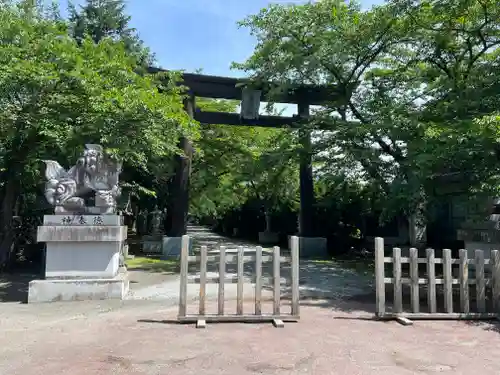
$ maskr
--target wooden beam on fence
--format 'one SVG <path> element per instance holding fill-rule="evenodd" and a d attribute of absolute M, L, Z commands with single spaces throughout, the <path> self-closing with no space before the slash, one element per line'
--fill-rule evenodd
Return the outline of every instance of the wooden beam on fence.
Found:
<path fill-rule="evenodd" d="M 424 313 L 386 313 L 376 318 L 382 320 L 392 320 L 398 317 L 403 317 L 412 320 L 476 320 L 491 319 L 495 319 L 499 316 L 495 313 L 467 313 L 469 314 L 461 313 L 436 313 L 432 314 Z"/>
<path fill-rule="evenodd" d="M 226 252 L 225 259 L 226 257 L 226 263 L 235 263 L 238 261 L 238 257 L 237 253 L 235 254 L 231 254 Z M 242 258 L 244 262 L 256 262 L 256 255 L 246 255 Z M 273 255 L 261 255 L 261 262 L 272 262 L 273 258 Z M 188 258 L 190 262 L 197 262 L 197 263 L 201 261 L 201 255 L 192 255 Z M 207 255 L 207 262 L 215 262 L 219 260 L 219 255 Z M 285 262 L 289 261 L 289 257 L 281 256 L 281 262 Z"/>
<path fill-rule="evenodd" d="M 300 316 L 295 316 L 284 314 L 277 316 L 270 314 L 253 315 L 249 314 L 239 315 L 217 315 L 219 314 L 209 315 L 208 314 L 204 316 L 196 315 L 187 315 L 183 317 L 179 317 L 178 320 L 181 323 L 195 323 L 201 320 L 205 321 L 206 323 L 215 322 L 269 322 L 274 324 L 275 320 L 283 322 L 297 322 L 300 320 Z"/>

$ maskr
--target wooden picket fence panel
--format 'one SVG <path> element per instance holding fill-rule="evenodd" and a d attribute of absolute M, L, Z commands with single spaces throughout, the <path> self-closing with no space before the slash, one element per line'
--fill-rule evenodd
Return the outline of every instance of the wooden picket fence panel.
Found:
<path fill-rule="evenodd" d="M 244 247 L 238 247 L 237 254 L 227 254 L 225 247 L 221 246 L 219 255 L 208 255 L 208 248 L 202 245 L 200 255 L 189 255 L 189 236 L 182 236 L 182 243 L 180 271 L 180 293 L 178 321 L 185 323 L 196 323 L 197 328 L 204 328 L 207 322 L 271 322 L 277 327 L 282 327 L 286 321 L 295 322 L 299 320 L 299 240 L 297 236 L 292 237 L 290 258 L 282 256 L 279 247 L 273 247 L 273 255 L 263 255 L 262 247 L 258 246 L 255 250 L 255 255 L 245 255 Z M 281 262 L 291 261 L 291 312 L 287 314 L 283 313 L 281 305 Z M 199 284 L 199 312 L 195 315 L 187 315 L 187 283 Z M 224 307 L 225 299 L 224 288 L 225 284 L 233 284 L 237 283 L 237 303 L 236 314 L 227 314 Z M 206 288 L 207 284 L 218 284 L 218 308 L 217 314 L 206 314 Z M 264 281 L 271 281 L 273 294 L 273 314 L 262 314 L 262 289 Z M 244 284 L 255 284 L 255 304 L 253 315 L 243 312 Z M 273 262 L 273 275 L 271 279 L 262 277 L 262 264 L 266 262 Z M 218 262 L 218 277 L 207 277 L 207 262 Z M 244 268 L 245 262 L 255 262 L 255 275 L 249 278 L 244 276 Z M 200 275 L 193 280 L 188 273 L 190 261 L 198 264 Z M 237 273 L 236 277 L 226 276 L 226 265 L 237 262 Z"/>
<path fill-rule="evenodd" d="M 476 250 L 474 259 L 468 259 L 467 250 L 463 249 L 459 250 L 459 259 L 452 259 L 451 249 L 442 249 L 442 258 L 436 258 L 434 249 L 426 249 L 426 258 L 418 258 L 418 250 L 414 248 L 409 249 L 409 257 L 401 257 L 401 248 L 392 248 L 392 257 L 386 257 L 384 250 L 384 239 L 377 237 L 375 241 L 376 316 L 380 318 L 390 318 L 402 319 L 410 323 L 409 319 L 497 319 L 500 305 L 500 252 L 492 249 L 490 259 L 485 259 L 484 250 Z M 411 312 L 403 311 L 403 285 L 410 285 Z M 386 311 L 386 284 L 393 284 L 393 306 L 392 311 Z M 426 308 L 422 310 L 420 295 L 422 284 L 427 288 Z M 438 285 L 443 285 L 443 308 L 437 304 L 437 295 L 436 291 Z M 409 264 L 409 277 L 402 277 L 402 264 Z M 436 264 L 442 265 L 443 273 L 443 278 L 436 278 Z M 393 270 L 391 277 L 386 277 L 385 264 L 392 264 Z M 469 278 L 469 265 L 475 265 L 475 278 Z M 454 278 L 452 272 L 452 265 L 458 265 L 458 278 Z M 425 264 L 426 275 L 419 275 L 419 264 Z M 458 298 L 459 306 L 454 306 L 454 292 Z M 471 303 L 471 294 L 475 294 L 475 302 Z M 485 275 L 485 265 L 490 272 Z M 476 288 L 470 293 L 471 286 Z M 487 297 L 491 298 L 487 306 Z"/>

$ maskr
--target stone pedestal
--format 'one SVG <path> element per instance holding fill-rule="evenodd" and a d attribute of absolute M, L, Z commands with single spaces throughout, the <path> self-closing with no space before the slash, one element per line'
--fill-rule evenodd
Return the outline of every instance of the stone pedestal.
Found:
<path fill-rule="evenodd" d="M 143 253 L 150 255 L 161 255 L 162 253 L 163 240 L 164 236 L 162 235 L 145 235 L 147 236 L 143 236 L 141 240 L 142 244 L 142 249 Z"/>
<path fill-rule="evenodd" d="M 162 246 L 162 259 L 178 259 L 181 255 L 182 241 L 182 237 L 172 237 L 164 236 Z M 193 255 L 192 240 L 189 243 L 189 255 Z"/>
<path fill-rule="evenodd" d="M 265 245 L 274 245 L 278 243 L 279 241 L 279 234 L 274 232 L 269 231 L 265 231 L 263 232 L 259 232 L 259 243 Z"/>
<path fill-rule="evenodd" d="M 322 237 L 299 237 L 299 256 L 306 258 L 324 258 L 328 257 L 327 243 L 327 239 Z M 291 237 L 293 236 L 288 236 L 288 244 L 289 250 L 291 247 Z"/>
<path fill-rule="evenodd" d="M 181 253 L 181 249 L 182 237 L 175 237 L 152 235 L 144 236 L 142 241 L 143 249 L 142 247 L 144 253 L 150 255 L 156 255 L 160 256 L 163 260 L 172 259 L 176 259 L 180 257 Z M 192 255 L 192 242 L 190 242 L 190 255 Z"/>
<path fill-rule="evenodd" d="M 38 227 L 37 240 L 46 243 L 46 259 L 45 280 L 35 280 L 30 282 L 29 289 L 28 302 L 42 302 L 105 299 L 123 299 L 128 292 L 129 284 L 126 271 L 120 268 L 120 257 L 127 235 L 127 227 L 122 225 L 124 219 L 118 215 L 46 215 L 42 226 Z"/>

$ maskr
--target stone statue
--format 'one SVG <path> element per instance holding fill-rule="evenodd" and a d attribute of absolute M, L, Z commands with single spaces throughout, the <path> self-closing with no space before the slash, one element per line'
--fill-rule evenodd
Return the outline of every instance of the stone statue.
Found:
<path fill-rule="evenodd" d="M 163 211 L 159 210 L 157 205 L 154 210 L 151 214 L 151 234 L 155 235 L 160 234 L 162 233 L 162 229 L 163 217 L 164 214 Z"/>
<path fill-rule="evenodd" d="M 141 209 L 138 214 L 137 216 L 136 223 L 136 230 L 138 235 L 142 236 L 147 234 L 148 232 L 148 228 L 147 222 L 148 214 L 147 210 L 143 210 Z"/>
<path fill-rule="evenodd" d="M 47 179 L 45 190 L 45 196 L 48 202 L 55 206 L 55 213 L 96 214 L 116 214 L 116 200 L 120 193 L 120 189 L 118 185 L 118 178 L 121 171 L 121 163 L 113 159 L 104 152 L 101 145 L 93 144 L 86 144 L 83 154 L 77 161 L 76 165 L 66 171 L 57 161 L 45 160 L 46 168 L 45 174 Z M 86 207 L 84 197 L 95 192 L 95 207 Z"/>

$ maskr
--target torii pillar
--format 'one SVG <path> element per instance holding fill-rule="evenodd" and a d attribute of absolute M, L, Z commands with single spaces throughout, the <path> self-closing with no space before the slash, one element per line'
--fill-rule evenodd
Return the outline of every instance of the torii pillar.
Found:
<path fill-rule="evenodd" d="M 299 177 L 300 183 L 300 206 L 298 231 L 299 241 L 300 255 L 304 257 L 315 257 L 327 255 L 327 239 L 322 237 L 315 237 L 315 214 L 314 210 L 315 202 L 313 173 L 312 162 L 312 154 L 311 131 L 308 129 L 299 129 L 299 137 L 301 146 L 300 163 L 300 173 Z M 297 104 L 299 118 L 303 120 L 308 119 L 310 115 L 310 108 L 305 98 Z"/>

